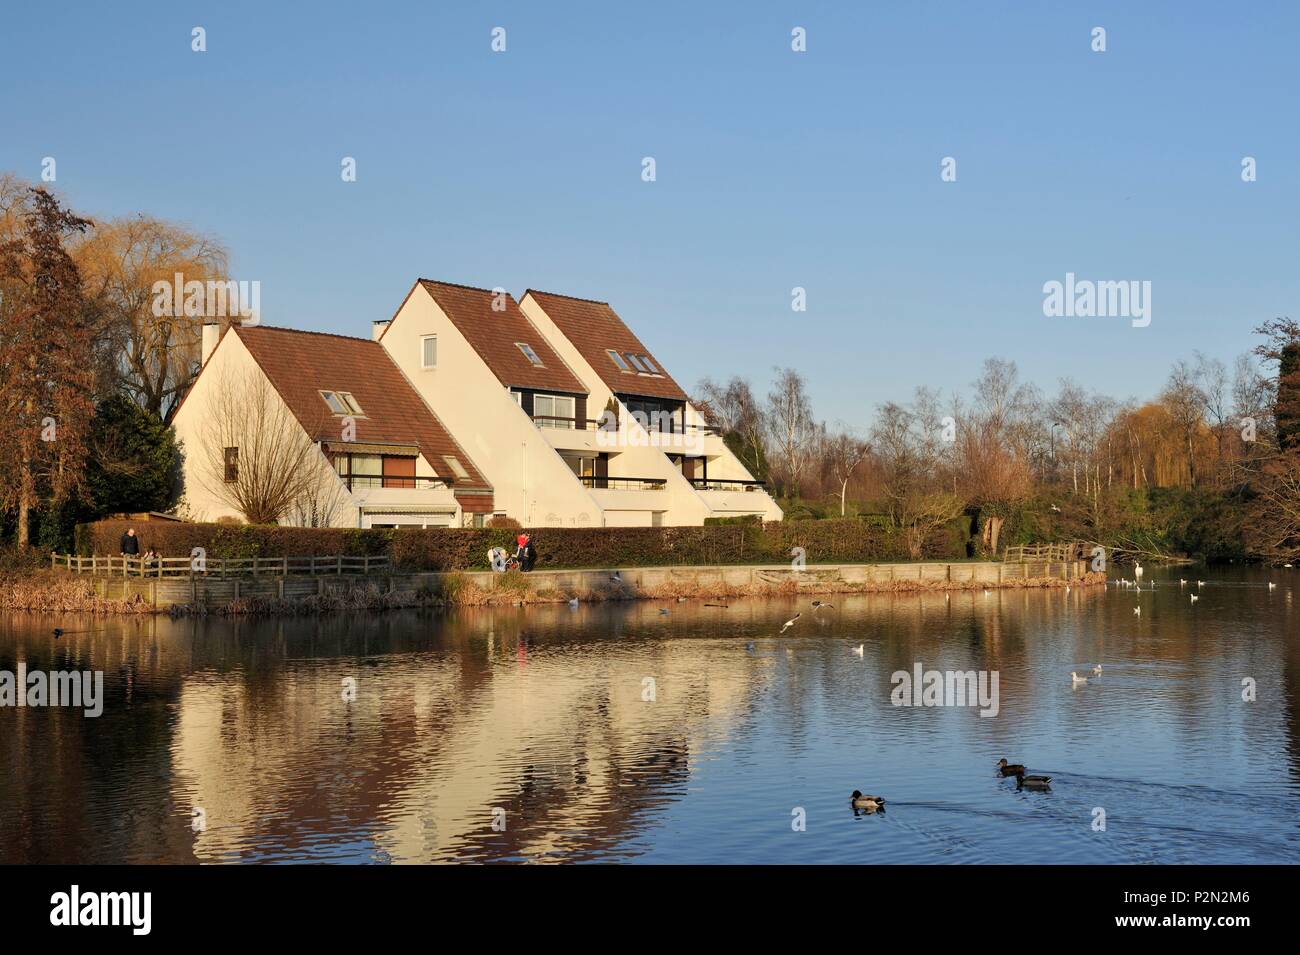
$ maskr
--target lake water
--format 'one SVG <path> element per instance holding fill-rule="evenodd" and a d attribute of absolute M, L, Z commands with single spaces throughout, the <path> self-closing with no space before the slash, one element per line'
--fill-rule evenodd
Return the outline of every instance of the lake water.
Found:
<path fill-rule="evenodd" d="M 1107 589 L 833 597 L 834 609 L 813 613 L 808 600 L 736 600 L 727 608 L 656 602 L 261 620 L 11 616 L 0 619 L 0 670 L 103 670 L 106 702 L 98 719 L 70 709 L 0 708 L 0 862 L 336 862 L 577 861 L 841 863 L 1295 863 L 1300 845 L 1300 625 L 1300 571 L 1182 568 L 1156 573 L 1154 592 Z M 976 707 L 895 707 L 891 673 L 924 669 L 997 671 L 1000 712 L 985 719 Z M 1050 792 L 1021 791 L 992 771 L 999 756 L 1054 777 Z M 887 797 L 885 814 L 854 814 L 847 799 L 853 788 Z M 1068 674 L 1101 662 L 1104 675 L 1074 690 Z M 1177 577 L 1207 580 L 1195 605 Z M 1256 701 L 1242 701 L 1245 678 L 1255 681 Z M 800 610 L 803 616 L 782 636 L 779 625 Z M 203 810 L 204 831 L 193 832 L 193 809 Z"/>

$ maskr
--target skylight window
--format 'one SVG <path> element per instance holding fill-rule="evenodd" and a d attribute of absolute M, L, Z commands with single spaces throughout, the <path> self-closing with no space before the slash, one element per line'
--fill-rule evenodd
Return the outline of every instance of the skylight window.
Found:
<path fill-rule="evenodd" d="M 465 480 L 469 478 L 469 473 L 455 456 L 444 455 L 443 460 L 451 469 L 457 479 L 461 480 Z"/>
<path fill-rule="evenodd" d="M 609 349 L 607 353 L 611 359 L 621 371 L 627 372 L 631 370 L 626 360 L 615 350 Z"/>
<path fill-rule="evenodd" d="M 649 371 L 637 356 L 630 352 L 625 352 L 623 355 L 633 367 L 639 372 L 644 372 L 649 373 Z"/>
<path fill-rule="evenodd" d="M 516 345 L 533 366 L 538 367 L 543 367 L 543 363 L 529 344 L 521 342 L 515 342 Z"/>
<path fill-rule="evenodd" d="M 351 393 L 331 391 L 319 391 L 321 395 L 333 414 L 340 415 L 348 415 L 363 416 L 364 412 Z"/>
<path fill-rule="evenodd" d="M 335 392 L 329 391 L 321 391 L 320 393 L 323 399 L 334 414 L 343 415 L 348 413 L 348 409 L 338 397 Z"/>
<path fill-rule="evenodd" d="M 645 355 L 639 356 L 642 363 L 651 374 L 660 374 L 659 370 L 649 357 Z"/>

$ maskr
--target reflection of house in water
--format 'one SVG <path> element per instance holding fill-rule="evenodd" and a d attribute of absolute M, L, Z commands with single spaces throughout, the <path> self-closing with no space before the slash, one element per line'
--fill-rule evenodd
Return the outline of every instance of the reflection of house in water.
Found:
<path fill-rule="evenodd" d="M 310 857 L 318 844 L 332 853 L 392 860 L 581 858 L 626 842 L 633 829 L 653 822 L 652 809 L 684 791 L 690 754 L 708 737 L 729 734 L 764 682 L 747 654 L 721 654 L 702 640 L 579 642 L 546 627 L 547 610 L 528 614 L 529 636 L 521 648 L 513 613 L 466 613 L 436 621 L 436 637 L 414 637 L 407 618 L 400 637 L 384 638 L 385 622 L 350 643 L 353 654 L 363 642 L 372 654 L 273 663 L 275 693 L 259 694 L 257 673 L 195 674 L 181 692 L 173 748 L 176 800 L 205 808 L 209 828 L 195 839 L 195 855 L 203 861 L 283 853 Z M 319 629 L 310 639 L 321 651 L 332 642 L 331 622 L 283 626 Z M 341 680 L 356 679 L 356 701 L 343 703 Z M 655 701 L 642 700 L 644 677 L 655 679 Z M 505 809 L 505 831 L 493 830 L 493 809 Z M 289 654 L 305 640 L 290 633 L 285 641 Z"/>

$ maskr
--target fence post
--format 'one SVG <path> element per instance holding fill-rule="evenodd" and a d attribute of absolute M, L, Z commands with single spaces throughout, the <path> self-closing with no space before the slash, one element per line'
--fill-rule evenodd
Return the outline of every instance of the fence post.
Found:
<path fill-rule="evenodd" d="M 288 573 L 288 560 L 287 556 L 282 556 L 282 577 L 286 577 Z M 280 595 L 283 596 L 283 593 Z"/>
<path fill-rule="evenodd" d="M 336 575 L 341 576 L 342 572 L 342 568 L 343 558 L 341 554 L 336 556 Z"/>

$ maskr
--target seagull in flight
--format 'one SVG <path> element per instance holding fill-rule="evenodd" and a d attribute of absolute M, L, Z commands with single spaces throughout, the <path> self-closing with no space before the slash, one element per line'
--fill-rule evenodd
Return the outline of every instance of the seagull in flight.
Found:
<path fill-rule="evenodd" d="M 779 634 L 783 634 L 787 629 L 791 628 L 800 617 L 802 613 L 796 613 L 794 617 L 784 623 L 780 629 Z"/>

